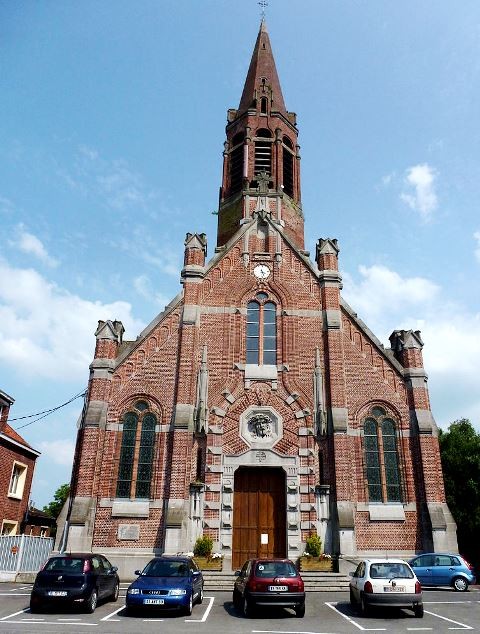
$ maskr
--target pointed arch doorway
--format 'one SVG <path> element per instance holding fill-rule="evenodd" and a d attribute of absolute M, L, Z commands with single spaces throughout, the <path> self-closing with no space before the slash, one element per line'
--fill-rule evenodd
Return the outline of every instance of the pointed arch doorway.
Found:
<path fill-rule="evenodd" d="M 246 559 L 254 557 L 286 557 L 286 474 L 282 468 L 272 467 L 240 467 L 235 471 L 234 482 L 234 499 L 232 549 L 232 565 L 234 569 L 240 568 Z"/>

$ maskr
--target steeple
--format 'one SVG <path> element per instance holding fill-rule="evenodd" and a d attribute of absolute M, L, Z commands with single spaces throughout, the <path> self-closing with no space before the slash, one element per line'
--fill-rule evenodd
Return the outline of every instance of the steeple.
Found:
<path fill-rule="evenodd" d="M 269 37 L 264 19 L 262 19 L 238 108 L 228 110 L 224 153 L 223 174 L 219 205 L 218 220 L 217 247 L 223 246 L 235 233 L 243 222 L 249 220 L 258 209 L 259 198 L 266 214 L 292 239 L 299 249 L 304 249 L 304 227 L 300 191 L 300 156 L 297 142 L 298 132 L 295 113 L 287 111 L 284 100 Z"/>
<path fill-rule="evenodd" d="M 266 20 L 262 19 L 254 50 L 252 56 L 245 83 L 239 106 L 237 113 L 241 114 L 251 107 L 255 107 L 256 103 L 263 98 L 267 98 L 270 102 L 271 109 L 278 111 L 287 116 L 286 110 L 278 76 L 265 21 Z"/>

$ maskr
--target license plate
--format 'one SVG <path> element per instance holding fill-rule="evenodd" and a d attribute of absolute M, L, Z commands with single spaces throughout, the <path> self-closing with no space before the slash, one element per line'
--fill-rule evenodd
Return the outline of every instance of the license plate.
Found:
<path fill-rule="evenodd" d="M 48 594 L 48 596 L 53 596 L 60 597 L 67 596 L 67 591 L 49 591 Z"/>
<path fill-rule="evenodd" d="M 384 588 L 384 592 L 405 592 L 405 587 L 403 586 L 385 586 Z"/>
<path fill-rule="evenodd" d="M 155 605 L 162 605 L 164 604 L 164 600 L 162 599 L 144 599 L 143 602 L 144 604 Z"/>
<path fill-rule="evenodd" d="M 288 587 L 286 586 L 269 586 L 269 591 L 274 592 L 284 592 L 288 591 Z"/>

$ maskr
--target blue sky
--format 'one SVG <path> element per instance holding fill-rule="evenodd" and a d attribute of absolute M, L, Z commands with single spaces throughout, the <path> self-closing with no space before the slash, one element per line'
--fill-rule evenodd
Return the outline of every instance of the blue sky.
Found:
<path fill-rule="evenodd" d="M 120 318 L 132 340 L 178 292 L 185 232 L 207 232 L 210 257 L 215 247 L 217 205 L 227 108 L 237 107 L 259 25 L 259 8 L 254 0 L 103 0 L 20 2 L 0 0 L 0 388 L 16 399 L 10 418 L 45 410 L 68 400 L 86 387 L 97 319 Z M 386 346 L 394 328 L 420 328 L 425 342 L 424 354 L 434 415 L 440 427 L 466 416 L 480 429 L 480 130 L 480 3 L 476 0 L 295 0 L 269 0 L 267 23 L 287 108 L 297 112 L 302 156 L 302 185 L 307 241 L 312 254 L 318 237 L 338 238 L 345 298 Z M 80 400 L 19 431 L 40 452 L 32 496 L 38 507 L 48 502 L 59 485 L 69 480 Z"/>

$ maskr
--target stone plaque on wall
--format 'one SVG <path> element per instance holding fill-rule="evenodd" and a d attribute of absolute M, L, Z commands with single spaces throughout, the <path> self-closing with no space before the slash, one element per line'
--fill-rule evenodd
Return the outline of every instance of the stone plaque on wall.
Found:
<path fill-rule="evenodd" d="M 140 534 L 140 526 L 137 524 L 120 524 L 118 527 L 118 540 L 122 540 L 124 541 L 129 540 L 138 541 Z"/>

